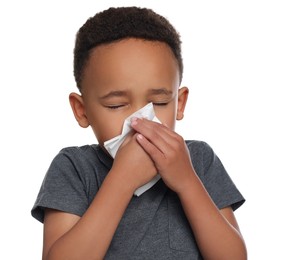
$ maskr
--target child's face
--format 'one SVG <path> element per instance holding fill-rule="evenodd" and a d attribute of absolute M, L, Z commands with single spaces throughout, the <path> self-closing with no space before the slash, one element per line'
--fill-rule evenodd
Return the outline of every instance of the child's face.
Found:
<path fill-rule="evenodd" d="M 70 101 L 76 118 L 82 127 L 91 126 L 99 143 L 102 144 L 106 141 L 120 134 L 125 119 L 130 115 L 144 106 L 149 102 L 153 102 L 156 115 L 161 122 L 174 130 L 176 119 L 182 119 L 183 113 L 188 91 L 187 88 L 178 89 L 179 85 L 179 72 L 177 62 L 170 48 L 164 43 L 140 40 L 136 39 L 127 39 L 121 41 L 97 47 L 92 53 L 84 71 L 82 83 L 82 97 L 72 93 L 70 96 Z"/>

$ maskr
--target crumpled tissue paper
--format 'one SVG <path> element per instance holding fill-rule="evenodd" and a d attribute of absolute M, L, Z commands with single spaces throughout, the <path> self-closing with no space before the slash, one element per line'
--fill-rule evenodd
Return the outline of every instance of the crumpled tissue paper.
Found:
<path fill-rule="evenodd" d="M 122 133 L 119 135 L 109 140 L 104 142 L 104 146 L 111 156 L 114 158 L 120 146 L 123 142 L 126 137 L 130 132 L 132 130 L 131 125 L 131 119 L 134 117 L 141 118 L 145 118 L 149 120 L 161 123 L 155 115 L 152 103 L 149 103 L 144 107 L 134 113 L 127 118 L 125 120 L 123 126 Z M 139 196 L 149 189 L 161 178 L 159 174 L 158 173 L 151 181 L 140 187 L 134 192 L 134 195 Z"/>

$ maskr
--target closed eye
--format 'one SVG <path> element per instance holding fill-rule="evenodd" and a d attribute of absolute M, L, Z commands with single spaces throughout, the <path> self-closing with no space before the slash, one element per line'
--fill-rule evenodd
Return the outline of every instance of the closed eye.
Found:
<path fill-rule="evenodd" d="M 120 108 L 124 106 L 125 105 L 113 105 L 111 106 L 106 106 L 108 109 L 115 110 Z"/>
<path fill-rule="evenodd" d="M 153 103 L 153 105 L 160 106 L 164 106 L 168 104 L 168 102 L 163 102 L 161 103 Z"/>

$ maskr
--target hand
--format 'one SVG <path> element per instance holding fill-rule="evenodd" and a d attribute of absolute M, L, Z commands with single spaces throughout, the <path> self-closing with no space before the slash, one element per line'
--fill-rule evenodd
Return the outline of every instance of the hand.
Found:
<path fill-rule="evenodd" d="M 136 134 L 135 132 L 127 136 L 125 140 L 120 147 L 117 152 L 113 164 L 112 169 L 117 171 L 125 185 L 129 185 L 134 191 L 141 186 L 149 182 L 156 175 L 157 171 L 152 160 L 148 154 L 144 150 L 136 140 Z"/>
<path fill-rule="evenodd" d="M 186 184 L 188 184 L 188 178 L 195 173 L 190 157 L 188 149 L 182 137 L 167 127 L 161 124 L 144 119 L 133 118 L 131 125 L 137 133 L 137 140 L 142 147 L 149 155 L 152 159 L 161 177 L 168 187 L 176 192 L 179 192 L 186 188 Z"/>

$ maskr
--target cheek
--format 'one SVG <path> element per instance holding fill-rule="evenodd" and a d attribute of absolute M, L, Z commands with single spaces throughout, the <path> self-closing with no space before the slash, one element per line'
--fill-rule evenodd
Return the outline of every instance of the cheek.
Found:
<path fill-rule="evenodd" d="M 155 109 L 155 112 L 157 117 L 161 122 L 163 124 L 167 125 L 168 127 L 169 128 L 173 130 L 175 129 L 176 115 L 176 109 L 174 105 L 168 109 L 158 108 L 160 109 Z"/>
<path fill-rule="evenodd" d="M 171 128 L 169 129 L 175 130 L 175 123 L 176 121 L 174 116 L 170 116 L 172 117 L 166 118 L 165 122 L 163 119 L 163 121 L 159 120 L 169 128 Z"/>
<path fill-rule="evenodd" d="M 102 118 L 104 119 L 95 120 L 91 125 L 91 126 L 96 137 L 99 143 L 102 144 L 106 141 L 113 138 L 114 137 L 121 134 L 123 124 L 123 120 L 116 119 L 112 118 L 107 120 L 108 119 Z"/>

